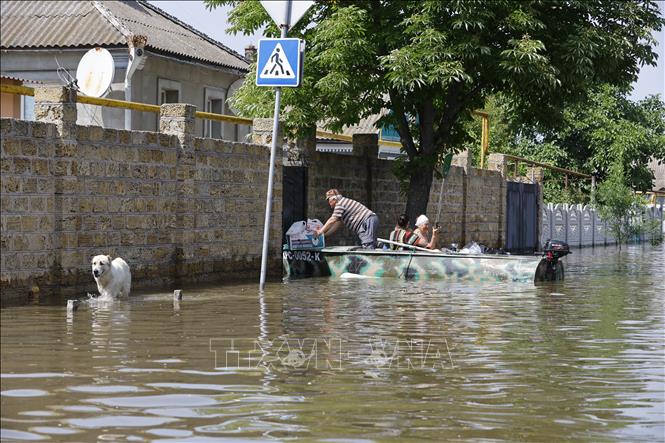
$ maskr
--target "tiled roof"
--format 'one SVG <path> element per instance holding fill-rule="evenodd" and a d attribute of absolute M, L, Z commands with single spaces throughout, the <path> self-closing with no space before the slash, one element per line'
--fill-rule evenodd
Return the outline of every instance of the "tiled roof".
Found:
<path fill-rule="evenodd" d="M 0 35 L 0 45 L 3 49 L 26 48 L 53 48 L 103 46 L 125 46 L 127 35 L 143 35 L 147 37 L 146 49 L 185 58 L 246 71 L 249 64 L 241 55 L 145 1 L 29 1 L 3 0 L 0 4 L 0 13 L 2 20 L 2 31 Z"/>
<path fill-rule="evenodd" d="M 365 134 L 378 133 L 379 129 L 376 125 L 376 123 L 381 116 L 381 114 L 375 114 L 368 117 L 361 119 L 357 124 L 349 126 L 344 126 L 341 133 L 342 135 L 351 136 L 355 134 Z M 319 121 L 316 128 L 327 132 L 331 132 L 327 127 L 326 121 Z"/>
<path fill-rule="evenodd" d="M 350 126 L 345 126 L 343 129 L 343 135 L 351 136 L 354 134 L 364 134 L 379 133 L 379 128 L 375 125 L 381 116 L 380 114 L 374 114 L 359 121 L 358 124 Z"/>
<path fill-rule="evenodd" d="M 32 84 L 43 84 L 43 82 L 39 81 L 26 79 L 10 75 L 1 74 L 0 77 L 1 80 L 7 80 L 21 84 L 27 83 Z"/>
<path fill-rule="evenodd" d="M 90 1 L 18 1 L 10 0 L 0 2 L 0 14 L 2 21 L 2 31 L 0 35 L 0 45 L 3 49 L 8 48 L 20 48 L 67 47 L 126 44 L 126 38 L 104 18 Z"/>

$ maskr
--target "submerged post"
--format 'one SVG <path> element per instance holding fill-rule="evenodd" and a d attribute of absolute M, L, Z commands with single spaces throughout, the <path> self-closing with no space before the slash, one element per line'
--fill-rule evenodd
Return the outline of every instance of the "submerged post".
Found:
<path fill-rule="evenodd" d="M 274 170 L 274 165 L 277 151 L 279 124 L 279 115 L 281 96 L 281 88 L 275 88 L 276 93 L 274 113 L 273 131 L 270 158 L 268 184 L 264 224 L 261 265 L 260 282 L 260 290 L 264 291 L 267 269 L 267 265 L 269 241 L 269 235 L 271 219 L 272 200 L 273 194 Z M 285 34 L 284 29 L 282 34 Z"/>
<path fill-rule="evenodd" d="M 274 113 L 273 132 L 271 148 L 266 206 L 264 222 L 263 240 L 261 266 L 260 279 L 260 291 L 264 291 L 267 269 L 267 265 L 271 216 L 275 162 L 277 149 L 279 125 L 279 118 L 281 95 L 281 87 L 275 87 L 275 102 Z M 290 0 L 285 9 L 285 24 L 281 24 L 281 38 L 285 38 L 288 32 L 290 17 Z"/>
<path fill-rule="evenodd" d="M 295 3 L 291 0 L 276 2 L 261 0 L 262 5 L 281 29 L 281 39 L 260 39 L 259 44 L 257 67 L 256 85 L 275 87 L 275 101 L 272 144 L 271 148 L 264 228 L 260 281 L 260 291 L 264 290 L 266 277 L 273 188 L 275 163 L 279 125 L 279 116 L 282 86 L 291 87 L 299 87 L 302 71 L 301 64 L 302 42 L 297 39 L 286 39 L 289 27 L 298 20 L 314 2 L 310 0 L 301 1 Z"/>

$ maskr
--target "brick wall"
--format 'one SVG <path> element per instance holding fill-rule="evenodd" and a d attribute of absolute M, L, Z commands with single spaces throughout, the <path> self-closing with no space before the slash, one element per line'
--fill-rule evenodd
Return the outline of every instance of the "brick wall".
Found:
<path fill-rule="evenodd" d="M 26 297 L 30 293 L 82 294 L 96 289 L 89 268 L 90 257 L 99 253 L 125 257 L 132 269 L 134 288 L 151 287 L 259 276 L 269 150 L 266 146 L 272 142 L 272 121 L 257 119 L 254 124 L 253 144 L 194 138 L 194 106 L 170 103 L 162 106 L 159 133 L 77 126 L 75 96 L 63 88 L 44 87 L 35 91 L 35 123 L 2 118 L 1 249 L 1 301 Z M 282 162 L 308 166 L 307 214 L 324 222 L 332 213 L 324 197 L 326 189 L 337 188 L 345 195 L 362 202 L 376 212 L 380 220 L 379 237 L 388 237 L 398 215 L 404 211 L 406 200 L 393 173 L 393 162 L 377 159 L 378 141 L 375 134 L 358 134 L 354 135 L 352 155 L 316 152 L 314 140 L 301 140 L 277 162 L 272 213 L 269 272 L 280 275 L 281 218 L 282 190 Z M 504 245 L 506 188 L 505 164 L 498 154 L 490 156 L 490 170 L 472 169 L 467 154 L 457 155 L 444 184 L 440 218 L 438 212 L 441 181 L 433 180 L 427 215 L 442 224 L 442 245 L 475 241 L 494 247 Z M 356 243 L 357 237 L 345 228 L 327 239 L 330 245 Z"/>
<path fill-rule="evenodd" d="M 233 279 L 259 275 L 269 149 L 262 145 L 193 138 L 193 107 L 186 105 L 164 105 L 160 125 L 161 133 L 107 129 L 74 125 L 76 115 L 67 104 L 68 97 L 55 95 L 51 88 L 36 92 L 36 116 L 43 121 L 30 122 L 7 119 L 1 120 L 1 277 L 2 301 L 24 299 L 31 292 L 41 294 L 84 295 L 86 291 L 97 291 L 90 272 L 90 258 L 97 254 L 121 255 L 131 266 L 134 288 Z M 271 233 L 269 270 L 272 275 L 281 275 L 281 166 L 277 165 Z"/>

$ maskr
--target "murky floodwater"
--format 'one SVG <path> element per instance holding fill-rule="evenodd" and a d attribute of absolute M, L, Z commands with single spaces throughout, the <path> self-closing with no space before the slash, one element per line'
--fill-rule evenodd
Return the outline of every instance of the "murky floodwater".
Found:
<path fill-rule="evenodd" d="M 653 441 L 664 440 L 665 374 L 665 247 L 631 246 L 620 254 L 613 248 L 578 251 L 566 258 L 566 282 L 537 287 L 527 284 L 498 284 L 482 286 L 359 280 L 344 281 L 321 279 L 270 285 L 264 298 L 259 298 L 255 285 L 186 290 L 178 310 L 168 293 L 142 295 L 106 306 L 84 305 L 69 319 L 64 306 L 29 306 L 2 309 L 1 427 L 3 439 L 67 441 L 215 441 L 257 439 L 342 441 L 430 440 Z"/>

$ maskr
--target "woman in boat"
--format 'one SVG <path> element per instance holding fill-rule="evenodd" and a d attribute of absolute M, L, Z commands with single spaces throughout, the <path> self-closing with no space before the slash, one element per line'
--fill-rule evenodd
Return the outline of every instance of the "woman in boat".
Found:
<path fill-rule="evenodd" d="M 418 241 L 418 236 L 413 233 L 408 227 L 409 223 L 409 217 L 405 214 L 403 214 L 398 217 L 397 223 L 394 230 L 390 234 L 389 238 L 391 242 L 396 242 L 405 244 L 409 245 L 413 245 Z M 389 244 L 391 250 L 404 250 L 404 247 L 393 244 Z"/>
<path fill-rule="evenodd" d="M 435 249 L 438 242 L 439 227 L 432 229 L 429 219 L 423 214 L 418 217 L 416 221 L 416 228 L 413 233 L 419 238 L 415 243 L 415 245 L 429 249 Z"/>

